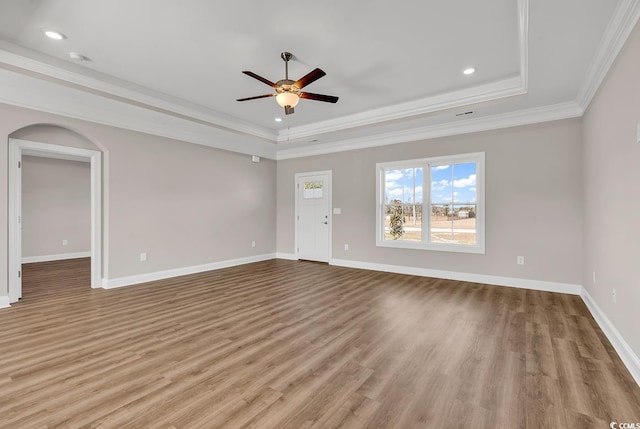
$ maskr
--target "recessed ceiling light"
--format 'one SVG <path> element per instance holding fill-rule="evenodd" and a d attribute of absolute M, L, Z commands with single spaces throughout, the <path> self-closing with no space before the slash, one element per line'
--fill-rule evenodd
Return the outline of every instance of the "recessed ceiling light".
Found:
<path fill-rule="evenodd" d="M 276 117 L 275 120 L 277 122 L 282 122 L 282 118 L 278 117 Z"/>
<path fill-rule="evenodd" d="M 475 72 L 475 68 L 471 67 L 469 67 L 463 70 L 463 74 L 468 75 L 470 75 L 474 73 Z"/>
<path fill-rule="evenodd" d="M 79 62 L 90 61 L 90 59 L 86 56 L 80 53 L 76 52 L 71 52 L 70 51 L 69 56 L 71 59 Z"/>
<path fill-rule="evenodd" d="M 66 39 L 66 35 L 60 32 L 52 30 L 45 30 L 45 35 L 52 39 L 57 40 L 61 40 Z"/>

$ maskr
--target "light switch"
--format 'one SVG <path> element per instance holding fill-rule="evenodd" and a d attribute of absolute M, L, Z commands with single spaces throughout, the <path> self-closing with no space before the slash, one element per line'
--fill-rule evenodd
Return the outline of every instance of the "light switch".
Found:
<path fill-rule="evenodd" d="M 333 208 L 333 214 L 341 214 L 341 208 Z"/>

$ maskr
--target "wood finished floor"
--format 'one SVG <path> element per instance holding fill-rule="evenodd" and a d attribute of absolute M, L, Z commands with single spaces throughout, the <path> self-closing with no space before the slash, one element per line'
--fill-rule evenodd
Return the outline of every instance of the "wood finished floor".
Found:
<path fill-rule="evenodd" d="M 608 428 L 611 421 L 640 423 L 640 391 L 579 298 L 574 296 L 335 267 L 317 263 L 275 260 L 108 291 L 90 289 L 88 259 L 24 265 L 24 300 L 0 313 L 0 428 L 83 427 L 134 428 L 500 428 Z"/>

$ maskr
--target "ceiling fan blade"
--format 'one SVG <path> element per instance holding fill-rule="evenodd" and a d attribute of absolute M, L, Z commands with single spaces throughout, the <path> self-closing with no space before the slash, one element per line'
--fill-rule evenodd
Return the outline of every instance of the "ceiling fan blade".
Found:
<path fill-rule="evenodd" d="M 295 111 L 293 107 L 289 106 L 285 106 L 284 108 L 285 110 L 285 114 L 287 115 L 295 113 Z"/>
<path fill-rule="evenodd" d="M 312 71 L 297 81 L 293 84 L 300 89 L 306 86 L 322 77 L 326 75 L 324 71 L 318 68 L 317 68 Z"/>
<path fill-rule="evenodd" d="M 245 101 L 258 99 L 263 98 L 272 97 L 276 95 L 275 93 L 271 93 L 273 94 L 268 94 L 257 96 L 250 97 L 238 99 L 235 101 Z"/>
<path fill-rule="evenodd" d="M 319 101 L 327 102 L 331 103 L 335 103 L 338 101 L 339 97 L 327 95 L 311 93 L 307 92 L 302 92 L 299 94 L 301 98 Z"/>
<path fill-rule="evenodd" d="M 260 81 L 272 87 L 273 88 L 277 88 L 277 85 L 269 80 L 258 75 L 250 71 L 245 71 L 241 72 Z"/>

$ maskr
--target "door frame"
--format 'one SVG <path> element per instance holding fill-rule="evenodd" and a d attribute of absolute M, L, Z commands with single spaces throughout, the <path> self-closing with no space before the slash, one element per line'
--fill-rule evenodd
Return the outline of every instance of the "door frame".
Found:
<path fill-rule="evenodd" d="M 22 239 L 19 215 L 22 209 L 21 170 L 22 155 L 89 162 L 91 171 L 91 288 L 101 288 L 102 279 L 102 153 L 99 151 L 10 138 L 9 143 L 9 259 L 8 294 L 10 303 L 17 302 L 21 296 L 21 278 L 22 264 L 21 245 Z"/>
<path fill-rule="evenodd" d="M 328 210 L 329 214 L 328 235 L 329 233 L 328 242 L 328 263 L 330 264 L 332 260 L 332 234 L 333 214 L 332 201 L 332 170 L 327 170 L 323 171 L 317 171 L 300 173 L 296 173 L 294 179 L 295 205 L 294 221 L 295 237 L 294 249 L 295 259 L 299 260 L 298 232 L 299 224 L 299 198 L 300 193 L 298 187 L 299 180 L 304 177 L 318 175 L 328 175 L 328 187 L 327 185 L 329 206 Z"/>

